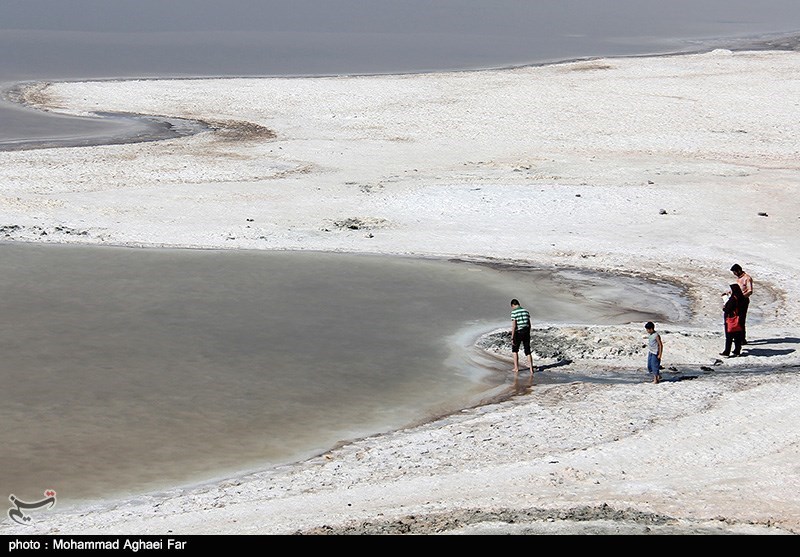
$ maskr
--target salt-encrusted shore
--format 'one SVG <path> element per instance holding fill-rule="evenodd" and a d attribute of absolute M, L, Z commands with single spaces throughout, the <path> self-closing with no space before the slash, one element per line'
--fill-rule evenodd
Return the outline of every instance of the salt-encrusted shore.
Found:
<path fill-rule="evenodd" d="M 693 315 L 680 323 L 658 323 L 665 340 L 665 367 L 675 380 L 652 386 L 643 371 L 641 323 L 607 328 L 589 322 L 538 331 L 541 363 L 560 363 L 559 371 L 594 370 L 642 381 L 529 385 L 523 373 L 513 399 L 472 409 L 418 427 L 353 442 L 310 461 L 252 475 L 74 511 L 39 513 L 29 528 L 2 522 L 1 533 L 551 533 L 800 533 L 800 429 L 795 424 L 800 406 L 799 308 L 800 264 L 800 53 L 791 51 L 735 52 L 718 50 L 703 54 L 642 58 L 604 59 L 516 69 L 395 76 L 264 79 L 164 80 L 40 84 L 27 90 L 25 98 L 43 108 L 74 114 L 115 111 L 201 120 L 215 129 L 185 138 L 138 144 L 0 152 L 0 240 L 239 249 L 301 249 L 447 256 L 626 273 L 679 283 L 685 287 Z M 734 279 L 728 268 L 738 262 L 756 279 L 745 358 L 721 359 L 720 292 Z M 489 353 L 508 360 L 507 346 L 496 341 L 503 331 L 489 331 L 481 341 Z"/>

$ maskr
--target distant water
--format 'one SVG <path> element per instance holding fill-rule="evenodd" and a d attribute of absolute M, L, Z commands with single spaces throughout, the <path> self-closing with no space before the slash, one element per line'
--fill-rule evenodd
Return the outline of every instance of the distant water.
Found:
<path fill-rule="evenodd" d="M 37 501 L 46 488 L 57 491 L 61 508 L 77 501 L 135 495 L 147 491 L 299 460 L 328 450 L 339 442 L 394 429 L 468 406 L 502 393 L 510 381 L 509 367 L 480 353 L 473 345 L 479 334 L 508 325 L 511 297 L 517 297 L 532 311 L 535 321 L 615 323 L 687 318 L 677 287 L 621 277 L 536 269 L 506 269 L 456 261 L 320 253 L 142 249 L 60 245 L 0 244 L 0 352 L 0 417 L 0 490 L 24 500 Z"/>
<path fill-rule="evenodd" d="M 22 81 L 152 77 L 316 75 L 396 73 L 483 68 L 540 63 L 586 57 L 650 54 L 692 50 L 717 45 L 743 44 L 768 34 L 800 32 L 800 2 L 793 0 L 545 0 L 522 2 L 518 0 L 319 0 L 169 0 L 69 0 L 6 0 L 0 6 L 0 88 Z M 79 139 L 149 129 L 140 123 L 125 123 L 135 130 L 124 130 L 120 122 L 58 117 L 9 107 L 0 103 L 0 142 L 58 139 L 80 143 Z"/>

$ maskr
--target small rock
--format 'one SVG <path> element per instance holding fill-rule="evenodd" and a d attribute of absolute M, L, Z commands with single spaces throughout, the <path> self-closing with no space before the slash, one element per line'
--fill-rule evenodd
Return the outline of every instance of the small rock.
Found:
<path fill-rule="evenodd" d="M 769 215 L 765 212 L 759 212 L 758 215 L 759 216 L 767 217 Z"/>
<path fill-rule="evenodd" d="M 660 209 L 659 212 L 659 214 L 663 215 L 667 214 L 667 210 L 663 209 Z"/>

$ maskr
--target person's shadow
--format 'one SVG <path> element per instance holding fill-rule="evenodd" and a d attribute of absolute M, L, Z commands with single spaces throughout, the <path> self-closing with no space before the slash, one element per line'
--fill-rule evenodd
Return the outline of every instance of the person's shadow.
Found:
<path fill-rule="evenodd" d="M 779 344 L 796 344 L 800 343 L 800 338 L 792 337 L 785 337 L 783 338 L 761 339 L 752 340 L 748 341 L 747 345 L 756 345 Z"/>
<path fill-rule="evenodd" d="M 561 360 L 550 364 L 538 366 L 537 368 L 539 372 L 568 365 L 572 363 L 572 360 L 566 359 L 565 360 Z"/>
<path fill-rule="evenodd" d="M 661 382 L 676 382 L 695 379 L 699 377 L 699 375 L 685 375 L 681 374 L 669 375 L 664 374 L 662 378 Z"/>
<path fill-rule="evenodd" d="M 793 353 L 796 350 L 792 349 L 766 349 L 752 348 L 743 349 L 743 355 L 759 357 L 768 357 L 786 355 Z"/>
<path fill-rule="evenodd" d="M 763 357 L 770 357 L 790 354 L 796 351 L 794 348 L 760 348 L 760 346 L 776 345 L 795 344 L 800 343 L 800 338 L 792 337 L 785 337 L 783 338 L 759 339 L 749 341 L 743 348 L 748 356 Z"/>

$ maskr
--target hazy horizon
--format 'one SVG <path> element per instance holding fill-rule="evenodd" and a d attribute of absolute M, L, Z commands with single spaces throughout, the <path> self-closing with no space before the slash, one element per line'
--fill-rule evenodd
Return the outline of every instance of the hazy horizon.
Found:
<path fill-rule="evenodd" d="M 294 0 L 290 3 L 273 0 L 170 0 L 8 0 L 0 4 L 0 47 L 6 55 L 0 59 L 0 83 L 8 80 L 207 75 L 299 75 L 327 73 L 384 73 L 513 65 L 582 56 L 662 52 L 695 40 L 800 31 L 800 2 L 785 0 L 746 1 L 740 0 L 674 0 L 668 3 L 652 0 L 542 0 L 522 3 L 515 0 L 406 0 L 401 3 L 388 0 Z"/>

